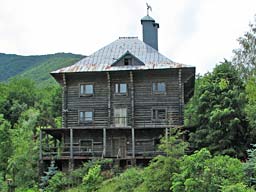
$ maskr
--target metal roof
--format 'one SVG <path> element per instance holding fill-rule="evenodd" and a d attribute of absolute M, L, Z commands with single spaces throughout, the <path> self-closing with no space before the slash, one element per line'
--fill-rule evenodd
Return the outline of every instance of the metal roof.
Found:
<path fill-rule="evenodd" d="M 106 46 L 97 51 L 91 55 L 87 57 L 68 67 L 62 68 L 58 70 L 52 72 L 52 74 L 62 73 L 79 72 L 107 71 L 133 70 L 141 70 L 156 69 L 175 68 L 192 67 L 192 66 L 176 63 L 159 53 L 159 52 L 136 37 L 120 37 L 120 38 Z M 145 65 L 139 65 L 117 66 L 113 66 L 111 65 L 121 58 L 127 52 L 131 53 L 134 56 L 141 61 Z"/>

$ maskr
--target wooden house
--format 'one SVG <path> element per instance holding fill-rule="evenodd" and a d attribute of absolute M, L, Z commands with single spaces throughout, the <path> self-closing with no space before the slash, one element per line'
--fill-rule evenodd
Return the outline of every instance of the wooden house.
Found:
<path fill-rule="evenodd" d="M 40 158 L 41 162 L 46 162 L 54 158 L 62 169 L 73 168 L 85 161 L 95 158 L 108 158 L 117 159 L 126 163 L 133 163 L 151 159 L 160 153 L 157 148 L 161 137 L 169 135 L 168 134 L 170 128 L 183 126 L 183 115 L 184 105 L 193 94 L 195 75 L 195 68 L 190 66 L 174 62 L 158 52 L 157 31 L 160 25 L 155 22 L 153 18 L 147 15 L 141 19 L 143 30 L 143 42 L 136 37 L 120 37 L 120 38 L 71 66 L 54 71 L 51 74 L 63 88 L 63 111 L 62 128 L 54 129 L 42 129 L 40 135 Z"/>

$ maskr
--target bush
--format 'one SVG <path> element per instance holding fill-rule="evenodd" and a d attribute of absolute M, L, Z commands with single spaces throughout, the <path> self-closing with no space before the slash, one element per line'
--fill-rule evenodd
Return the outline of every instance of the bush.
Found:
<path fill-rule="evenodd" d="M 117 191 L 120 192 L 130 192 L 134 191 L 135 188 L 140 185 L 143 181 L 143 174 L 142 170 L 141 170 L 137 168 L 131 168 L 129 169 L 128 169 L 117 178 L 118 182 Z"/>
<path fill-rule="evenodd" d="M 46 191 L 51 192 L 58 192 L 64 189 L 65 189 L 65 188 L 68 184 L 68 180 L 66 176 L 62 172 L 58 171 L 54 176 L 52 176 L 48 183 L 49 183 L 47 187 L 46 186 Z"/>
<path fill-rule="evenodd" d="M 223 187 L 222 192 L 255 192 L 255 190 L 249 188 L 245 185 L 242 183 L 238 183 L 236 184 L 235 184 Z"/>
<path fill-rule="evenodd" d="M 241 162 L 237 159 L 226 156 L 217 156 L 213 157 L 207 149 L 201 149 L 201 150 L 192 155 L 188 156 L 184 156 L 183 160 L 181 163 L 181 169 L 180 173 L 174 174 L 173 179 L 172 185 L 171 189 L 175 192 L 187 191 L 208 192 L 213 192 L 220 191 L 222 187 L 235 184 L 240 182 L 244 180 L 243 166 Z"/>
<path fill-rule="evenodd" d="M 99 165 L 95 165 L 94 167 L 90 168 L 88 172 L 83 178 L 83 185 L 86 192 L 91 192 L 95 191 L 99 188 L 100 188 L 101 183 L 102 185 L 103 177 L 101 175 L 101 166 Z"/>

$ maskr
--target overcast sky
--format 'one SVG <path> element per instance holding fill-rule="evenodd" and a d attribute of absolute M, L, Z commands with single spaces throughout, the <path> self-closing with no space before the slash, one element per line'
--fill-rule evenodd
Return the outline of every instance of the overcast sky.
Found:
<path fill-rule="evenodd" d="M 115 40 L 120 36 L 137 36 L 142 40 L 142 30 L 140 20 L 146 13 L 146 1 L 150 4 L 153 10 L 150 14 L 160 25 L 159 32 L 159 51 L 173 61 L 196 66 L 197 72 L 202 74 L 211 70 L 214 66 L 225 58 L 230 59 L 232 55 L 232 50 L 238 47 L 237 38 L 241 36 L 249 29 L 248 24 L 253 21 L 254 16 L 256 13 L 256 0 L 0 0 L 0 52 L 5 53 L 11 53 L 23 55 L 47 54 L 59 52 L 69 52 L 86 55 L 89 55 Z"/>

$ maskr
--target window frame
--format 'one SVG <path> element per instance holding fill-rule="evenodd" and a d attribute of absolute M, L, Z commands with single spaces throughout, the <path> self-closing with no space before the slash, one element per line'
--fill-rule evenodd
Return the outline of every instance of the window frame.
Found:
<path fill-rule="evenodd" d="M 86 82 L 88 83 L 80 83 L 79 86 L 79 97 L 88 96 L 93 96 L 95 93 L 94 83 Z M 85 86 L 84 87 L 88 86 L 91 85 L 92 87 L 92 93 L 81 93 L 81 86 Z"/>
<path fill-rule="evenodd" d="M 167 121 L 167 108 L 165 107 L 153 107 L 151 110 L 151 120 L 155 122 L 158 121 L 156 122 L 162 121 L 160 122 L 164 121 Z M 159 118 L 158 110 L 159 111 L 160 110 L 164 110 L 165 111 L 164 114 L 164 119 Z M 154 115 L 155 117 L 154 112 L 155 110 L 157 112 L 156 117 L 155 119 Z"/>
<path fill-rule="evenodd" d="M 86 109 L 88 110 L 79 110 L 78 113 L 78 122 L 79 124 L 90 123 L 94 122 L 94 110 Z M 88 112 L 91 112 L 92 114 L 92 119 L 91 120 L 87 120 L 81 121 L 80 114 L 82 111 L 84 114 L 84 119 L 86 119 L 85 115 L 87 111 Z"/>
<path fill-rule="evenodd" d="M 166 82 L 162 81 L 158 81 L 156 82 L 152 82 L 151 86 L 152 92 L 152 94 L 159 95 L 166 95 L 167 93 L 167 89 Z M 164 83 L 164 86 L 165 90 L 164 91 L 160 91 L 159 88 L 159 84 L 162 84 L 160 83 Z M 154 89 L 155 86 L 156 89 Z"/>
<path fill-rule="evenodd" d="M 122 95 L 127 96 L 128 94 L 128 83 L 115 83 L 114 86 L 114 95 Z M 121 85 L 124 84 L 126 85 L 126 92 L 122 92 L 121 94 L 120 90 L 121 92 Z M 118 88 L 118 93 L 117 91 Z"/>

